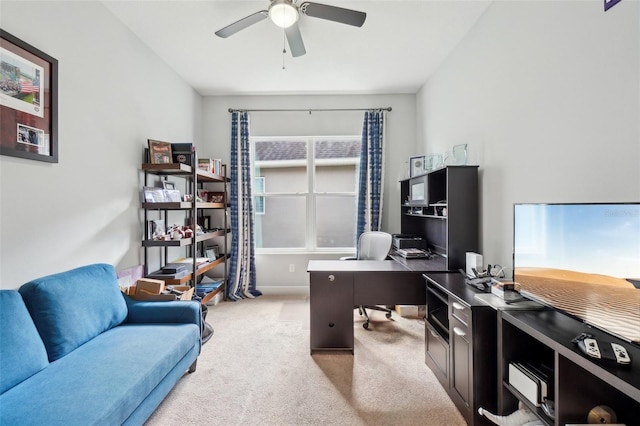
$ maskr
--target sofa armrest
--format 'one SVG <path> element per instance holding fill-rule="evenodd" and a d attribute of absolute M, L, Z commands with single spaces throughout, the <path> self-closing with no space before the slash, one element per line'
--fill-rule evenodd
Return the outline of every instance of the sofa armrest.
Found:
<path fill-rule="evenodd" d="M 136 323 L 140 324 L 147 323 L 194 323 L 201 329 L 202 316 L 200 302 L 196 301 L 137 301 L 125 296 L 128 308 L 127 323 Z"/>

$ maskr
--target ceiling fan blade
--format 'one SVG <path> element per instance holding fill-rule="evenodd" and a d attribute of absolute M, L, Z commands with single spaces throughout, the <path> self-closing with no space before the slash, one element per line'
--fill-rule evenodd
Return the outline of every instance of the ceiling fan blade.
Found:
<path fill-rule="evenodd" d="M 223 38 L 226 38 L 250 26 L 267 18 L 268 16 L 268 11 L 262 10 L 237 21 L 215 32 L 216 35 Z"/>
<path fill-rule="evenodd" d="M 299 28 L 297 23 L 296 23 L 285 29 L 285 32 L 290 49 L 291 53 L 293 57 L 298 57 L 304 55 L 306 52 L 305 48 Z"/>
<path fill-rule="evenodd" d="M 364 24 L 366 17 L 366 13 L 362 12 L 319 3 L 305 2 L 300 5 L 299 10 L 303 13 L 308 16 L 324 19 L 354 26 L 360 27 Z"/>

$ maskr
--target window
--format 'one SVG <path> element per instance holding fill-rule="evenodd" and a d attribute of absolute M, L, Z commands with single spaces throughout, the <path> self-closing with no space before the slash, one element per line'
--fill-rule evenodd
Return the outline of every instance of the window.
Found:
<path fill-rule="evenodd" d="M 360 136 L 341 137 L 252 137 L 254 165 L 255 240 L 257 248 L 266 250 L 323 251 L 335 251 L 355 248 L 357 181 L 360 153 Z"/>
<path fill-rule="evenodd" d="M 265 193 L 265 181 L 264 177 L 255 177 L 254 182 L 254 192 L 255 196 L 254 201 L 254 208 L 255 214 L 265 214 L 265 209 L 264 196 L 260 195 Z"/>

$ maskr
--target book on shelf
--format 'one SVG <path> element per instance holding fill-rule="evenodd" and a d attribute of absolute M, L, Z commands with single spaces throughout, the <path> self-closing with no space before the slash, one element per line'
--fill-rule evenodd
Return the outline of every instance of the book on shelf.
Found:
<path fill-rule="evenodd" d="M 205 277 L 207 278 L 197 285 L 196 294 L 201 297 L 203 297 L 212 292 L 216 290 L 224 283 L 224 279 L 212 279 Z"/>
<path fill-rule="evenodd" d="M 179 279 L 187 276 L 190 272 L 188 269 L 175 273 L 164 273 L 162 269 L 152 272 L 147 275 L 148 278 L 161 279 Z"/>
<path fill-rule="evenodd" d="M 193 262 L 193 258 L 189 257 L 188 258 L 184 258 L 175 260 L 171 263 L 175 263 L 192 264 Z M 196 263 L 197 265 L 205 263 L 208 263 L 208 258 L 204 257 L 196 257 Z"/>
<path fill-rule="evenodd" d="M 208 172 L 212 173 L 213 171 L 213 160 L 208 158 L 199 158 L 197 163 L 198 169 Z"/>
<path fill-rule="evenodd" d="M 189 267 L 190 266 L 186 263 L 171 263 L 167 264 L 161 269 L 162 273 L 171 274 L 179 273 L 180 272 L 184 271 L 188 271 Z"/>
<path fill-rule="evenodd" d="M 222 175 L 222 160 L 220 159 L 203 158 L 199 158 L 197 162 L 199 169 L 205 171 L 218 175 Z"/>
<path fill-rule="evenodd" d="M 220 159 L 213 159 L 213 173 L 217 175 L 221 175 L 222 173 L 222 160 Z"/>

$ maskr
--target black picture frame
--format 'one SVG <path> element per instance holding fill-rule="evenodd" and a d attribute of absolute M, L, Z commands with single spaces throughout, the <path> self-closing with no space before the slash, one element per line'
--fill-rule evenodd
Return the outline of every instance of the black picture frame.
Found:
<path fill-rule="evenodd" d="M 58 63 L 56 59 L 5 31 L 0 28 L 0 65 L 4 71 L 0 76 L 0 155 L 23 158 L 58 164 Z"/>

